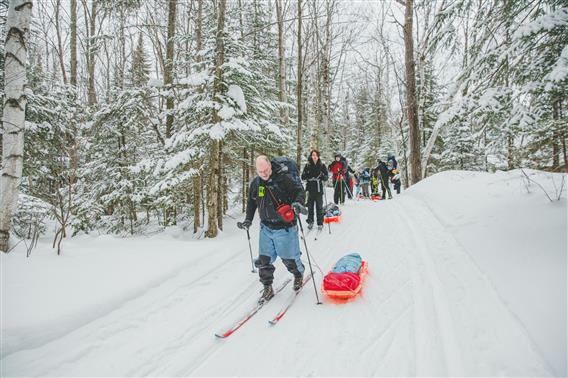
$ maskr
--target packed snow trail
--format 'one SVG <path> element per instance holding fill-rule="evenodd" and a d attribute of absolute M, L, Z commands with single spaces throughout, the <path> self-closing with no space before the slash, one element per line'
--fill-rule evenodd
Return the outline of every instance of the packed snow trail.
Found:
<path fill-rule="evenodd" d="M 317 306 L 313 288 L 305 288 L 278 327 L 270 327 L 266 322 L 281 306 L 287 295 L 277 296 L 231 338 L 222 341 L 213 336 L 218 327 L 245 311 L 258 297 L 261 286 L 256 275 L 251 274 L 246 235 L 231 250 L 212 254 L 210 260 L 202 258 L 198 265 L 188 266 L 141 295 L 123 303 L 120 307 L 61 337 L 36 348 L 11 353 L 2 360 L 2 375 L 49 376 L 107 375 L 126 376 L 240 376 L 244 375 L 329 376 L 467 376 L 471 375 L 544 376 L 552 375 L 552 371 L 533 341 L 516 317 L 503 302 L 487 278 L 423 202 L 404 194 L 391 201 L 348 201 L 343 208 L 343 223 L 332 226 L 332 235 L 325 229 L 316 242 L 308 238 L 308 246 L 316 274 L 316 284 L 321 285 L 320 268 L 325 274 L 342 255 L 357 251 L 368 263 L 369 270 L 361 295 L 343 304 L 323 299 L 324 305 Z M 278 283 L 289 276 L 281 262 L 277 260 L 275 276 Z M 255 253 L 257 248 L 257 225 L 251 231 Z M 219 259 L 226 252 L 226 260 Z"/>

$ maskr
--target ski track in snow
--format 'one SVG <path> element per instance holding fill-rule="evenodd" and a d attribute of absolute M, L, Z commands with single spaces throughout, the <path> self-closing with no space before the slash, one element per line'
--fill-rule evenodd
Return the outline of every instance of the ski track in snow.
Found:
<path fill-rule="evenodd" d="M 246 324 L 227 340 L 217 340 L 214 333 L 247 311 L 258 296 L 261 286 L 256 275 L 250 274 L 250 263 L 242 258 L 249 251 L 245 240 L 230 254 L 219 251 L 203 255 L 171 277 L 112 311 L 57 339 L 33 349 L 18 351 L 1 360 L 4 375 L 55 376 L 83 375 L 152 376 L 270 375 L 285 371 L 286 375 L 321 376 L 398 376 L 402 375 L 455 376 L 477 375 L 548 376 L 552 371 L 521 324 L 499 297 L 489 281 L 423 202 L 403 194 L 390 201 L 348 201 L 343 208 L 343 224 L 332 224 L 332 235 L 328 234 L 327 226 L 315 242 L 312 235 L 306 237 L 320 297 L 324 304 L 316 307 L 313 283 L 306 286 L 282 321 L 271 328 L 266 322 L 280 309 L 290 292 L 289 286 L 264 307 Z M 370 264 L 361 295 L 343 304 L 322 297 L 319 291 L 322 279 L 320 271 L 327 273 L 338 258 L 350 252 L 358 252 Z M 276 261 L 275 284 L 288 276 L 283 264 Z M 309 273 L 304 243 L 300 240 L 305 266 Z"/>

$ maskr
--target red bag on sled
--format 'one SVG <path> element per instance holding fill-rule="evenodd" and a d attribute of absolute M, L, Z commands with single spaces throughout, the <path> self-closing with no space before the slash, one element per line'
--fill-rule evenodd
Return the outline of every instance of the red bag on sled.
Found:
<path fill-rule="evenodd" d="M 348 272 L 336 273 L 330 272 L 325 276 L 322 285 L 322 292 L 326 295 L 332 298 L 343 299 L 347 299 L 355 297 L 361 290 L 364 275 L 367 273 L 367 262 L 363 260 L 358 273 Z"/>

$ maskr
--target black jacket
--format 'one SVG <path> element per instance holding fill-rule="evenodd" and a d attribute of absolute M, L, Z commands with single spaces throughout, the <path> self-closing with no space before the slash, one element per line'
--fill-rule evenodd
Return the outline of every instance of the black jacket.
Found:
<path fill-rule="evenodd" d="M 301 177 L 302 180 L 307 180 L 306 189 L 312 196 L 318 194 L 323 194 L 324 187 L 323 182 L 327 181 L 329 177 L 328 171 L 325 165 L 319 159 L 317 164 L 314 164 L 311 158 L 310 158 L 304 168 Z"/>
<path fill-rule="evenodd" d="M 257 208 L 262 223 L 273 229 L 279 229 L 291 227 L 296 224 L 296 219 L 291 223 L 286 223 L 277 211 L 278 206 L 282 204 L 291 204 L 296 201 L 303 205 L 305 201 L 304 193 L 304 189 L 301 183 L 296 182 L 289 173 L 281 173 L 278 165 L 272 164 L 272 174 L 266 182 L 258 176 L 252 180 L 250 185 L 246 213 L 246 219 L 252 221 Z"/>
<path fill-rule="evenodd" d="M 392 172 L 388 168 L 385 163 L 386 162 L 381 161 L 378 165 L 378 166 L 373 169 L 373 172 L 374 176 L 378 178 L 380 174 L 382 179 L 386 182 L 388 182 L 385 180 L 388 180 L 389 176 L 392 176 Z"/>

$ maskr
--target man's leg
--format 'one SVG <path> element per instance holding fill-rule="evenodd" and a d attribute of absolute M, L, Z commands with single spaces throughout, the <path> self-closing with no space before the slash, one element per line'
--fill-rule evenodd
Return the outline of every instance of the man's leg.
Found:
<path fill-rule="evenodd" d="M 318 194 L 314 196 L 316 207 L 317 224 L 319 225 L 323 225 L 323 198 L 322 194 Z"/>
<path fill-rule="evenodd" d="M 275 232 L 274 243 L 277 255 L 280 256 L 288 271 L 296 277 L 302 277 L 305 269 L 300 257 L 301 253 L 300 248 L 298 232 L 298 227 L 296 226 L 280 230 L 274 230 Z"/>
<path fill-rule="evenodd" d="M 274 232 L 278 230 L 272 230 L 261 223 L 259 242 L 259 257 L 256 261 L 255 264 L 259 270 L 259 278 L 261 283 L 266 286 L 268 285 L 272 285 L 273 281 L 275 268 L 273 264 L 277 256 L 274 238 Z"/>
<path fill-rule="evenodd" d="M 317 193 L 316 195 L 312 195 L 312 193 L 308 191 L 308 199 L 307 203 L 308 211 L 307 223 L 309 224 L 314 222 L 314 205 L 316 201 L 315 197 L 317 197 Z"/>
<path fill-rule="evenodd" d="M 341 185 L 339 180 L 335 182 L 334 187 L 334 203 L 337 205 L 339 202 L 340 185 Z"/>

